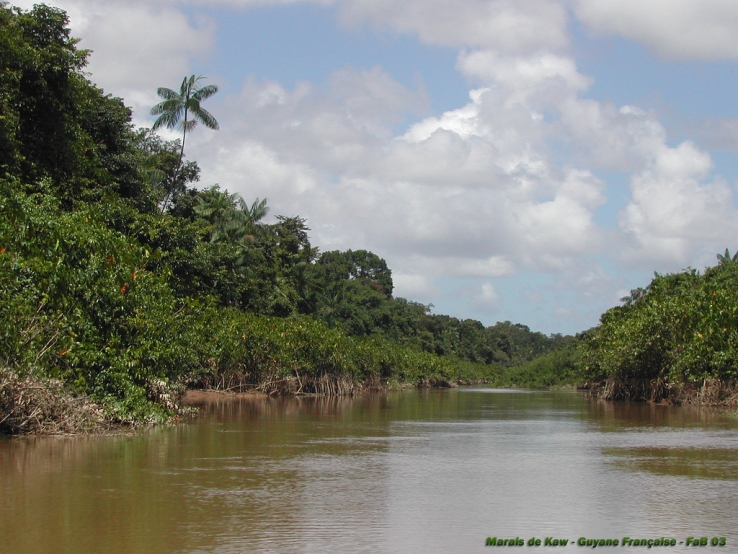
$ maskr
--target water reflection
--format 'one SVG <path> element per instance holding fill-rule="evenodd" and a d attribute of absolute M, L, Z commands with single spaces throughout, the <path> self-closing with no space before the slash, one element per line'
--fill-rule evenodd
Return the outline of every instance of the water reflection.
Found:
<path fill-rule="evenodd" d="M 732 449 L 706 447 L 702 448 L 659 447 L 651 448 L 611 448 L 603 449 L 603 453 L 608 456 L 613 456 L 615 466 L 632 471 L 645 471 L 660 475 L 671 475 L 705 479 L 730 480 L 738 480 L 738 450 Z"/>
<path fill-rule="evenodd" d="M 256 398 L 199 400 L 204 414 L 193 422 L 130 437 L 20 439 L 0 441 L 0 544 L 9 552 L 483 552 L 486 536 L 609 536 L 718 535 L 729 537 L 738 524 L 733 508 L 738 498 L 738 425 L 735 419 L 715 411 L 640 404 L 617 404 L 592 401 L 577 393 L 513 393 L 481 388 L 412 391 L 347 398 Z"/>

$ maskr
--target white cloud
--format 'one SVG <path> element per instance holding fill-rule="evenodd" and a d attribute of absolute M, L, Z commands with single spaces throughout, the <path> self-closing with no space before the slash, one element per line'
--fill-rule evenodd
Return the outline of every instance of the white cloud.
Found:
<path fill-rule="evenodd" d="M 574 9 L 578 18 L 596 32 L 607 34 L 618 34 L 642 43 L 666 59 L 694 59 L 713 60 L 738 58 L 738 4 L 733 0 L 576 0 Z"/>
<path fill-rule="evenodd" d="M 699 122 L 688 127 L 687 132 L 698 142 L 702 145 L 708 148 L 714 148 L 730 150 L 734 152 L 738 150 L 738 118 L 726 118 L 722 119 L 706 118 Z"/>
<path fill-rule="evenodd" d="M 515 274 L 515 265 L 504 257 L 498 255 L 483 259 L 446 258 L 438 261 L 444 266 L 449 268 L 449 274 L 455 277 L 505 277 Z"/>
<path fill-rule="evenodd" d="M 416 301 L 428 303 L 441 293 L 440 289 L 434 284 L 433 280 L 424 275 L 396 272 L 393 271 L 392 275 L 394 287 L 394 296 L 407 298 Z"/>
<path fill-rule="evenodd" d="M 400 2 L 389 0 L 199 0 L 208 4 L 244 7 L 306 3 L 337 7 L 341 21 L 348 26 L 358 26 L 367 23 L 380 30 L 388 29 L 397 32 L 415 35 L 425 43 L 459 47 L 491 47 L 507 52 L 523 52 L 546 48 L 560 48 L 566 46 L 568 42 L 566 6 L 558 0 L 460 0 L 453 2 L 446 0 L 404 0 Z"/>
<path fill-rule="evenodd" d="M 276 188 L 284 195 L 302 195 L 316 186 L 316 178 L 314 172 L 310 167 L 297 163 L 286 163 L 281 160 L 278 154 L 261 143 L 253 141 L 244 141 L 229 147 L 216 145 L 214 152 L 209 158 L 210 166 L 208 170 L 210 176 L 223 187 L 251 196 L 266 196 L 267 189 L 259 189 L 260 184 L 267 183 L 270 188 Z"/>
<path fill-rule="evenodd" d="M 619 300 L 623 295 L 618 292 L 619 279 L 604 269 L 599 262 L 591 260 L 578 260 L 559 274 L 550 289 L 557 291 L 575 291 L 577 299 L 576 310 L 591 310 L 600 312 L 611 306 Z"/>
<path fill-rule="evenodd" d="M 184 3 L 199 5 L 206 5 L 225 6 L 235 8 L 245 8 L 269 6 L 280 6 L 305 3 L 310 4 L 315 4 L 325 6 L 329 6 L 335 4 L 338 0 L 181 0 Z"/>
<path fill-rule="evenodd" d="M 571 38 L 567 28 L 568 10 L 572 10 L 577 18 L 596 33 L 620 35 L 641 42 L 666 59 L 700 59 L 709 60 L 738 58 L 738 4 L 733 0 L 461 0 L 452 2 L 445 0 L 272 0 L 198 0 L 197 5 L 207 4 L 234 7 L 249 7 L 303 3 L 337 7 L 340 19 L 349 26 L 370 25 L 378 29 L 414 35 L 425 43 L 462 48 L 486 48 L 509 54 L 531 53 L 542 49 L 560 51 L 568 46 Z"/>
<path fill-rule="evenodd" d="M 489 314 L 494 313 L 498 309 L 500 302 L 500 297 L 490 282 L 485 282 L 480 285 L 477 292 L 470 302 L 470 307 L 477 312 Z"/>
<path fill-rule="evenodd" d="M 567 16 L 565 7 L 559 2 L 548 0 L 468 0 L 456 2 L 441 0 L 347 0 L 338 3 L 342 20 L 351 26 L 368 22 L 381 29 L 388 28 L 401 33 L 415 34 L 422 42 L 457 47 L 487 47 L 510 53 L 529 52 L 544 48 L 564 48 L 568 42 L 566 27 Z"/>
<path fill-rule="evenodd" d="M 509 53 L 531 52 L 542 48 L 561 49 L 568 45 L 569 37 L 567 30 L 567 9 L 565 3 L 558 0 L 460 0 L 452 2 L 445 0 L 404 0 L 400 2 L 393 0 L 196 0 L 189 0 L 191 4 L 205 4 L 244 8 L 266 6 L 277 6 L 302 3 L 337 7 L 340 21 L 349 28 L 367 24 L 381 31 L 388 30 L 417 36 L 423 43 L 457 47 L 486 47 Z"/>
<path fill-rule="evenodd" d="M 631 182 L 632 200 L 619 216 L 619 223 L 628 240 L 623 256 L 632 261 L 662 262 L 674 265 L 687 263 L 705 250 L 714 253 L 733 240 L 738 232 L 738 212 L 733 205 L 733 193 L 729 185 L 720 180 L 705 181 L 709 176 L 712 164 L 709 154 L 698 149 L 690 142 L 684 142 L 675 148 L 661 147 L 644 170 L 633 177 Z"/>
<path fill-rule="evenodd" d="M 425 94 L 405 89 L 380 70 L 338 72 L 323 88 L 301 83 L 290 91 L 275 83 L 247 80 L 240 95 L 225 102 L 222 128 L 216 140 L 193 145 L 193 156 L 202 162 L 204 182 L 217 182 L 246 196 L 267 196 L 278 211 L 298 213 L 320 223 L 313 232 L 316 239 L 324 248 L 368 247 L 387 257 L 401 273 L 417 274 L 420 267 L 427 276 L 484 277 L 509 276 L 522 267 L 554 270 L 566 266 L 575 257 L 600 248 L 601 232 L 593 222 L 593 212 L 604 200 L 603 185 L 589 170 L 559 167 L 546 153 L 551 124 L 530 117 L 533 108 L 549 109 L 554 97 L 541 93 L 555 82 L 573 95 L 586 84 L 569 61 L 537 57 L 526 64 L 517 59 L 491 58 L 491 63 L 500 63 L 503 83 L 527 82 L 528 94 L 510 100 L 519 90 L 513 83 L 473 91 L 468 106 L 420 121 L 400 137 L 392 138 L 390 126 Z M 539 66 L 559 68 L 538 71 L 543 76 L 531 77 Z"/>
<path fill-rule="evenodd" d="M 556 55 L 546 51 L 520 56 L 503 56 L 498 51 L 486 49 L 484 50 L 464 51 L 460 54 L 457 67 L 461 72 L 471 78 L 494 83 L 516 93 L 509 98 L 509 102 L 525 102 L 531 95 L 544 93 L 549 96 L 552 92 L 567 95 L 573 91 L 580 92 L 585 90 L 591 85 L 592 80 L 579 73 L 574 60 L 566 56 Z"/>
<path fill-rule="evenodd" d="M 649 266 L 688 260 L 690 255 L 727 239 L 733 231 L 732 191 L 721 181 L 708 182 L 711 159 L 688 142 L 677 148 L 668 147 L 666 133 L 654 115 L 631 106 L 615 107 L 581 97 L 588 84 L 571 59 L 539 53 L 526 57 L 464 52 L 459 66 L 473 69 L 486 86 L 472 91 L 467 106 L 419 121 L 399 137 L 391 138 L 391 125 L 423 92 L 405 89 L 380 70 L 339 72 L 323 88 L 301 83 L 290 91 L 275 83 L 247 81 L 241 94 L 227 103 L 229 128 L 194 156 L 203 161 L 206 181 L 217 181 L 248 196 L 267 196 L 277 211 L 300 214 L 317 223 L 312 236 L 324 249 L 366 247 L 387 258 L 398 274 L 461 278 L 500 278 L 527 269 L 564 273 L 609 245 L 606 253 Z M 576 159 L 595 167 L 633 171 L 633 201 L 620 216 L 620 236 L 599 228 L 593 214 L 605 201 L 605 186 L 591 170 L 569 166 Z M 569 158 L 551 154 L 563 142 L 571 149 Z"/>

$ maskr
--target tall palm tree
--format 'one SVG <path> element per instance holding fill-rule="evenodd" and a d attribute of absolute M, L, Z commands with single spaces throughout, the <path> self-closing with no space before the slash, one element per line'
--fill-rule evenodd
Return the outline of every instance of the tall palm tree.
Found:
<path fill-rule="evenodd" d="M 155 130 L 163 126 L 172 129 L 182 130 L 183 135 L 179 157 L 172 176 L 172 189 L 176 180 L 182 161 L 187 132 L 193 130 L 198 122 L 211 129 L 217 130 L 219 126 L 217 121 L 208 111 L 201 107 L 200 103 L 216 93 L 218 89 L 217 85 L 200 86 L 199 81 L 204 77 L 192 75 L 183 79 L 179 93 L 164 87 L 157 88 L 157 94 L 164 100 L 151 109 L 151 115 L 159 115 L 152 128 Z M 172 191 L 168 190 L 162 208 L 164 212 Z"/>

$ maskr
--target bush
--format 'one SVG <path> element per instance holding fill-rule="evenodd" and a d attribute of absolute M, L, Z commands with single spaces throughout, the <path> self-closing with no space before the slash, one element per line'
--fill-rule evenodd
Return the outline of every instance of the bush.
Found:
<path fill-rule="evenodd" d="M 603 314 L 600 326 L 588 332 L 582 352 L 588 378 L 595 381 L 607 378 L 622 382 L 632 380 L 657 380 L 670 383 L 681 383 L 717 379 L 727 381 L 738 378 L 738 296 L 735 292 L 738 287 L 738 261 L 721 256 L 721 263 L 701 273 L 691 269 L 675 274 L 655 277 L 647 289 L 634 291 L 623 306 L 616 307 Z"/>

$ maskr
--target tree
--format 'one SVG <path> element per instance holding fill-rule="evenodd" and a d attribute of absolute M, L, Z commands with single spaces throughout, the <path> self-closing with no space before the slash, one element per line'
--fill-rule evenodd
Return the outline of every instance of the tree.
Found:
<path fill-rule="evenodd" d="M 262 232 L 265 228 L 261 221 L 267 214 L 269 210 L 266 198 L 261 201 L 257 198 L 250 207 L 237 193 L 229 194 L 227 190 L 220 191 L 219 186 L 216 185 L 199 193 L 197 203 L 194 208 L 195 212 L 212 224 L 211 242 L 225 242 L 247 244 L 252 243 L 256 235 Z"/>
<path fill-rule="evenodd" d="M 738 262 L 738 251 L 731 257 L 729 250 L 726 248 L 724 255 L 717 253 L 717 258 L 720 265 L 728 264 L 732 262 Z"/>
<path fill-rule="evenodd" d="M 393 290 L 393 283 L 390 270 L 384 259 L 369 251 L 363 250 L 348 250 L 344 252 L 332 251 L 323 253 L 317 261 L 318 270 L 324 280 L 328 283 L 346 280 L 357 280 L 390 298 Z"/>
<path fill-rule="evenodd" d="M 120 99 L 106 95 L 86 78 L 84 71 L 89 51 L 76 48 L 79 40 L 71 37 L 66 12 L 39 3 L 30 11 L 7 7 L 7 3 L 0 0 L 0 176 L 7 172 L 16 175 L 29 184 L 49 180 L 66 203 L 73 198 L 92 202 L 113 190 L 129 198 L 139 198 L 147 192 L 140 186 L 136 151 L 132 144 L 131 112 Z"/>
<path fill-rule="evenodd" d="M 193 130 L 198 122 L 211 129 L 217 130 L 219 126 L 217 120 L 208 111 L 201 107 L 200 103 L 215 94 L 218 90 L 217 85 L 200 86 L 199 81 L 204 78 L 192 75 L 183 79 L 179 93 L 164 87 L 157 88 L 157 94 L 165 100 L 151 109 L 151 115 L 159 115 L 153 126 L 154 131 L 163 126 L 172 129 L 180 129 L 183 133 L 179 157 L 172 176 L 172 183 L 176 183 L 178 173 L 181 166 L 184 151 L 187 132 Z M 171 193 L 170 189 L 165 197 L 162 207 L 162 213 L 166 208 Z"/>

